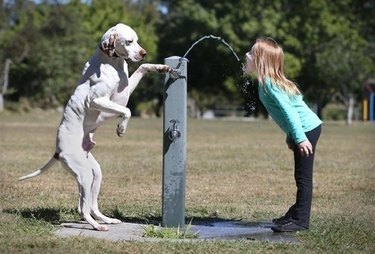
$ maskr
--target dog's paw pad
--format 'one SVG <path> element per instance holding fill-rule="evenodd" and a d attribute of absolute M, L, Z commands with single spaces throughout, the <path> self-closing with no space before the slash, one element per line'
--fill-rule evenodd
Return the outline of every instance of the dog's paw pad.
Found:
<path fill-rule="evenodd" d="M 165 73 L 170 71 L 171 69 L 171 67 L 167 65 L 160 65 L 159 67 L 158 65 L 157 71 L 160 73 Z"/>

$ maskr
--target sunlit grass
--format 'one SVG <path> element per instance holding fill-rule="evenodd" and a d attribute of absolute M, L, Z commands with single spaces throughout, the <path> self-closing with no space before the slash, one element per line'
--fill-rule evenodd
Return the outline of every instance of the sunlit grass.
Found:
<path fill-rule="evenodd" d="M 189 224 L 187 224 L 184 228 L 176 227 L 178 228 L 173 228 L 156 226 L 152 224 L 145 226 L 144 234 L 143 235 L 144 237 L 148 237 L 166 239 L 194 239 L 198 238 L 198 232 L 193 232 L 191 229 L 191 220 Z"/>
<path fill-rule="evenodd" d="M 348 127 L 341 123 L 325 123 L 316 153 L 314 180 L 314 194 L 311 230 L 296 235 L 303 243 L 297 246 L 243 241 L 230 241 L 191 243 L 150 243 L 132 242 L 114 243 L 101 240 L 76 238 L 59 240 L 52 232 L 56 224 L 80 219 L 75 210 L 78 199 L 76 181 L 60 166 L 56 166 L 44 175 L 28 181 L 18 182 L 17 178 L 33 171 L 44 164 L 54 152 L 56 130 L 61 117 L 61 113 L 37 112 L 24 115 L 0 114 L 0 253 L 101 253 L 105 252 L 120 253 L 174 253 L 178 252 L 211 253 L 263 253 L 284 252 L 295 253 L 334 252 L 339 253 L 350 252 L 373 253 L 375 237 L 375 164 L 374 153 L 375 127 L 360 122 Z M 186 182 L 186 214 L 187 218 L 220 219 L 239 219 L 250 222 L 264 221 L 283 214 L 295 199 L 295 189 L 292 154 L 286 147 L 284 134 L 271 122 L 266 120 L 249 121 L 207 121 L 188 119 L 188 144 Z M 119 139 L 116 134 L 116 120 L 100 128 L 95 137 L 97 144 L 93 152 L 102 166 L 103 182 L 99 203 L 102 211 L 107 215 L 120 217 L 125 220 L 136 219 L 146 221 L 161 218 L 162 146 L 162 119 L 144 119 L 132 118 L 126 135 Z"/>

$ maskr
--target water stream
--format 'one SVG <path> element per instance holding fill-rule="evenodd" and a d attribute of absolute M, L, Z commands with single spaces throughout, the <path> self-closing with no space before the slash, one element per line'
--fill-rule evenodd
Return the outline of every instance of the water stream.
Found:
<path fill-rule="evenodd" d="M 245 104 L 243 108 L 246 112 L 246 116 L 247 116 L 251 115 L 254 110 L 255 112 L 256 106 L 256 96 L 255 92 L 254 83 L 248 78 L 241 74 L 241 82 L 236 84 L 237 88 L 239 89 L 241 93 L 245 94 L 246 98 L 246 100 Z M 229 44 L 222 38 L 218 36 L 210 35 L 206 35 L 195 41 L 185 53 L 181 59 L 187 59 L 186 57 L 195 46 L 204 40 L 208 39 L 212 39 L 217 40 L 224 44 L 232 53 L 238 62 L 241 62 L 240 59 L 230 44 Z M 179 76 L 179 72 L 178 70 L 180 65 L 179 64 L 176 68 L 171 71 L 171 74 L 173 78 L 178 78 Z M 240 68 L 241 68 L 240 72 L 242 72 L 244 65 L 244 63 L 242 63 Z"/>
<path fill-rule="evenodd" d="M 206 35 L 208 36 L 204 36 L 198 40 L 194 42 L 191 46 L 186 52 L 183 56 L 183 58 L 187 58 L 186 57 L 189 53 L 197 44 L 206 39 L 215 39 L 220 41 L 230 49 L 233 54 L 236 58 L 238 62 L 240 62 L 240 58 L 237 55 L 233 49 L 225 40 L 220 37 L 212 35 Z"/>

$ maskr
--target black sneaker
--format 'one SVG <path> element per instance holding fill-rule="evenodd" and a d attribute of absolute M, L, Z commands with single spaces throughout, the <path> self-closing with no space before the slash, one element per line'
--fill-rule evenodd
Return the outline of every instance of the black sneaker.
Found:
<path fill-rule="evenodd" d="M 284 215 L 285 216 L 280 216 L 282 217 L 272 219 L 272 223 L 276 225 L 281 224 L 284 222 L 289 220 L 289 219 L 288 217 Z"/>
<path fill-rule="evenodd" d="M 300 226 L 289 220 L 287 220 L 282 223 L 276 225 L 270 228 L 274 231 L 277 232 L 294 232 L 298 231 L 307 230 L 308 228 Z"/>

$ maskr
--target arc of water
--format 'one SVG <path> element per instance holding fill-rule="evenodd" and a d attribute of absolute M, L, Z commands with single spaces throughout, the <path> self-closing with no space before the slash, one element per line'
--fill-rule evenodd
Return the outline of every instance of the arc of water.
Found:
<path fill-rule="evenodd" d="M 194 42 L 191 46 L 186 52 L 183 56 L 182 58 L 186 58 L 186 57 L 189 53 L 197 44 L 206 39 L 212 38 L 220 41 L 229 48 L 234 56 L 236 57 L 237 61 L 240 61 L 239 57 L 237 55 L 233 49 L 225 40 L 218 36 L 211 35 L 207 35 L 202 37 L 198 40 Z"/>
<path fill-rule="evenodd" d="M 194 47 L 202 41 L 206 39 L 214 39 L 218 40 L 222 43 L 228 47 L 239 63 L 240 61 L 241 63 L 240 59 L 230 44 L 228 44 L 225 40 L 218 36 L 210 35 L 206 35 L 195 41 L 185 53 L 179 60 L 179 64 L 173 69 L 171 69 L 170 73 L 170 77 L 175 80 L 182 77 L 179 69 L 183 59 L 188 60 L 186 57 Z M 237 86 L 244 94 L 250 95 L 248 91 L 247 92 L 247 87 L 251 84 L 249 80 L 245 80 L 245 82 L 239 87 L 238 83 Z M 251 100 L 253 101 L 251 103 L 247 103 L 247 107 L 251 110 L 255 110 L 255 100 Z M 245 67 L 244 63 L 242 63 L 242 69 L 241 67 L 242 71 Z"/>

